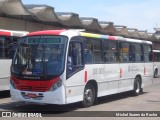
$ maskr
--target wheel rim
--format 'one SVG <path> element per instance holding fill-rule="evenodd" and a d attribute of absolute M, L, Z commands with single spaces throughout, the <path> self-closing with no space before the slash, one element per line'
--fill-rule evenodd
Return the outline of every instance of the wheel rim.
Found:
<path fill-rule="evenodd" d="M 93 93 L 91 89 L 86 89 L 84 93 L 84 98 L 86 103 L 92 103 L 93 97 Z"/>
<path fill-rule="evenodd" d="M 136 83 L 136 93 L 139 93 L 140 91 L 140 85 L 138 81 Z"/>
<path fill-rule="evenodd" d="M 158 75 L 158 71 L 156 69 L 155 73 L 155 77 L 159 76 Z"/>

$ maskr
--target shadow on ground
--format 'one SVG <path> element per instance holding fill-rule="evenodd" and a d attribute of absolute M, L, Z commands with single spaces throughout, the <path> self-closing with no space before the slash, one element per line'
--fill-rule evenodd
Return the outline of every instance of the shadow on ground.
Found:
<path fill-rule="evenodd" d="M 9 90 L 7 91 L 0 91 L 0 99 L 7 98 L 11 97 L 10 96 L 10 91 Z"/>
<path fill-rule="evenodd" d="M 44 105 L 40 105 L 32 103 L 18 102 L 8 102 L 10 103 L 0 104 L 0 109 L 2 109 L 6 111 L 22 112 L 33 113 L 31 112 L 42 113 L 43 115 L 50 116 L 86 116 L 91 115 L 91 114 L 87 113 L 90 111 L 86 112 L 84 111 L 78 112 L 74 112 L 77 110 L 84 107 L 81 104 L 81 102 L 65 105 L 49 105 L 51 104 Z M 111 102 L 116 101 L 121 99 L 125 99 L 134 96 L 130 93 L 132 92 L 123 92 L 125 93 L 116 94 L 103 97 L 98 98 L 97 102 L 94 106 Z M 97 112 L 93 114 L 93 111 L 92 114 L 92 116 L 96 115 Z M 143 92 L 142 95 L 147 93 L 148 92 Z M 6 95 L 6 97 L 8 96 L 4 92 L 4 96 Z"/>

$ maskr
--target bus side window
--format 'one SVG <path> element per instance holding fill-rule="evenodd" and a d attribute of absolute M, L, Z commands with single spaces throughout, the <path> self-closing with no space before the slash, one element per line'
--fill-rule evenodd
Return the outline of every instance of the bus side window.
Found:
<path fill-rule="evenodd" d="M 92 61 L 92 56 L 93 56 L 91 51 L 87 49 L 85 49 L 85 60 L 86 64 L 90 64 L 94 61 Z"/>
<path fill-rule="evenodd" d="M 148 45 L 143 45 L 144 61 L 146 62 L 150 62 L 153 61 L 152 52 L 152 46 Z"/>
<path fill-rule="evenodd" d="M 84 64 L 82 50 L 82 43 L 80 42 L 71 42 L 69 46 L 68 54 L 67 63 L 67 77 L 69 77 L 71 75 L 75 73 L 84 67 Z"/>
<path fill-rule="evenodd" d="M 141 62 L 142 60 L 142 52 L 141 45 L 136 43 L 137 44 L 133 43 L 132 44 L 132 62 L 137 63 L 137 62 Z"/>
<path fill-rule="evenodd" d="M 0 37 L 0 58 L 4 59 L 5 57 L 5 43 L 4 45 L 5 41 L 5 37 Z"/>
<path fill-rule="evenodd" d="M 3 58 L 3 52 L 4 54 L 3 46 L 3 42 L 0 41 L 0 58 Z"/>
<path fill-rule="evenodd" d="M 84 54 L 85 58 L 84 56 L 85 62 L 87 64 L 92 64 L 93 62 L 93 57 L 92 46 L 92 42 L 88 40 L 87 43 L 85 40 L 85 47 Z"/>
<path fill-rule="evenodd" d="M 104 55 L 104 62 L 107 63 L 114 63 L 119 62 L 118 59 L 117 44 L 115 41 L 109 41 L 111 40 L 106 41 L 106 39 L 103 43 Z"/>
<path fill-rule="evenodd" d="M 131 62 L 130 55 L 130 44 L 126 42 L 121 42 L 120 45 L 120 55 L 121 61 L 122 63 L 126 63 Z"/>

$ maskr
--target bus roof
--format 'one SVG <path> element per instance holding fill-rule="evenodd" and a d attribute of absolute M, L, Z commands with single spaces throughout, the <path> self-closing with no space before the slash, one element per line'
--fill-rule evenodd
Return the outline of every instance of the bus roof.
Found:
<path fill-rule="evenodd" d="M 78 36 L 76 35 L 87 37 L 94 38 L 98 38 L 112 40 L 117 40 L 134 42 L 141 43 L 152 44 L 152 42 L 148 41 L 140 40 L 136 39 L 132 39 L 126 38 L 119 36 L 114 36 L 106 35 L 98 34 L 83 32 L 86 30 L 80 30 L 74 29 L 76 30 L 72 29 L 66 30 L 67 29 L 64 29 L 60 30 L 48 30 L 42 31 L 32 32 L 28 34 L 27 35 L 27 36 L 31 36 L 44 35 L 64 35 L 73 37 L 74 36 Z"/>
<path fill-rule="evenodd" d="M 23 36 L 29 33 L 25 31 L 16 31 L 8 30 L 0 29 L 0 36 L 19 36 L 17 37 Z"/>

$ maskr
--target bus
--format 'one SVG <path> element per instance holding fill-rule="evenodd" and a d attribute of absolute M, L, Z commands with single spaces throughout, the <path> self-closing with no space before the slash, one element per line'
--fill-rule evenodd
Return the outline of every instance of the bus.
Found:
<path fill-rule="evenodd" d="M 29 32 L 16 31 L 12 31 L 8 30 L 0 29 L 0 70 L 1 68 L 0 77 L 0 91 L 2 91 L 9 90 L 10 82 L 9 83 L 10 79 L 10 68 L 12 59 L 17 45 L 17 40 L 19 37 L 24 35 L 28 33 Z"/>
<path fill-rule="evenodd" d="M 160 74 L 160 50 L 153 50 L 154 56 L 154 78 L 158 77 Z"/>
<path fill-rule="evenodd" d="M 41 104 L 57 104 L 59 105 L 72 103 L 77 102 L 81 102 L 84 107 L 89 107 L 94 104 L 98 97 L 119 93 L 127 91 L 132 91 L 133 95 L 138 95 L 141 93 L 144 86 L 151 85 L 153 81 L 153 61 L 152 42 L 148 41 L 131 39 L 120 37 L 111 36 L 92 33 L 86 32 L 82 30 L 67 30 L 49 30 L 33 32 L 28 34 L 20 39 L 19 44 L 12 63 L 11 72 L 10 86 L 11 94 L 11 99 L 15 101 L 21 101 L 34 103 Z"/>

